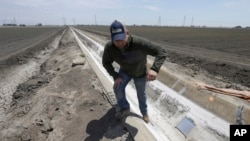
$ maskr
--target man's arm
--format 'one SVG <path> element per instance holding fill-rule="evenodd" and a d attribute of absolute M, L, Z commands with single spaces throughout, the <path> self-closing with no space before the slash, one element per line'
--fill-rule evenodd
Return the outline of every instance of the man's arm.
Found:
<path fill-rule="evenodd" d="M 111 53 L 110 54 L 110 50 L 106 47 L 108 46 L 106 44 L 104 51 L 102 59 L 102 63 L 104 67 L 107 71 L 113 78 L 114 80 L 118 78 L 119 76 L 119 74 L 117 72 L 116 73 L 112 64 L 114 60 Z"/>
<path fill-rule="evenodd" d="M 155 57 L 152 67 L 150 68 L 158 73 L 160 69 L 160 68 L 164 62 L 167 56 L 167 54 L 165 50 L 166 49 L 164 49 L 160 46 L 159 45 L 155 45 L 154 47 L 153 45 L 154 54 L 151 55 Z"/>
<path fill-rule="evenodd" d="M 148 81 L 152 81 L 155 80 L 160 69 L 166 58 L 167 54 L 164 48 L 163 48 L 159 45 L 153 42 L 150 42 L 149 40 L 142 38 L 138 40 L 141 42 L 141 43 L 147 54 L 155 57 L 154 61 L 150 69 L 149 71 L 148 69 L 147 75 L 147 79 Z"/>
<path fill-rule="evenodd" d="M 141 39 L 141 42 L 143 42 L 143 44 L 146 50 L 147 54 L 155 57 L 154 61 L 152 65 L 151 69 L 158 73 L 167 56 L 167 53 L 165 49 L 158 44 L 153 42 L 151 42 L 145 39 Z"/>

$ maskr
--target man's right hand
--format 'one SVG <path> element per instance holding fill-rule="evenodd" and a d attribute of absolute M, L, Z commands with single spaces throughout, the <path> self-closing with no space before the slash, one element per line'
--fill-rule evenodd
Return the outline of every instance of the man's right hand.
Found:
<path fill-rule="evenodd" d="M 119 88 L 119 86 L 122 82 L 123 81 L 119 76 L 114 82 L 113 89 L 116 89 L 118 86 Z"/>

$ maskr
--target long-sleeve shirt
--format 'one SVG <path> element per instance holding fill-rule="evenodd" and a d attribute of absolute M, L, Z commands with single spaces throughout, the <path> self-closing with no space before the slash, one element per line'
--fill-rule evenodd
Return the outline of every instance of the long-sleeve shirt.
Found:
<path fill-rule="evenodd" d="M 133 77 L 142 77 L 146 75 L 147 69 L 147 55 L 150 55 L 155 57 L 155 59 L 151 68 L 153 70 L 157 72 L 159 72 L 160 68 L 164 62 L 166 58 L 166 51 L 160 46 L 159 45 L 144 38 L 139 37 L 132 35 L 130 35 L 129 39 L 128 37 L 128 42 L 124 49 L 122 49 L 122 50 L 118 48 L 110 41 L 105 45 L 105 47 L 102 59 L 102 63 L 104 67 L 107 71 L 114 79 L 114 80 L 119 77 L 119 76 L 118 72 L 116 72 L 112 64 L 114 61 L 118 63 L 120 65 L 120 69 L 124 71 L 129 75 Z"/>

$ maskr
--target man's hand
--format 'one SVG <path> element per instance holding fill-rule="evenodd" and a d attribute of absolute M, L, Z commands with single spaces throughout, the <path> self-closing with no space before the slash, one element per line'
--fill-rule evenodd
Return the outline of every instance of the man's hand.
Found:
<path fill-rule="evenodd" d="M 119 76 L 114 82 L 113 89 L 116 89 L 118 86 L 119 88 L 119 86 L 122 82 L 123 81 Z"/>
<path fill-rule="evenodd" d="M 147 81 L 152 81 L 156 79 L 158 73 L 155 71 L 151 69 L 150 69 L 147 74 Z"/>

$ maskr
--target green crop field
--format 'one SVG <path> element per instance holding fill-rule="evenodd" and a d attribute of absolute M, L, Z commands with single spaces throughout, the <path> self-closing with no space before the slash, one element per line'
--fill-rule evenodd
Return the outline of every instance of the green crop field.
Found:
<path fill-rule="evenodd" d="M 157 42 L 161 44 L 177 45 L 186 45 L 199 48 L 203 48 L 208 49 L 224 52 L 238 54 L 248 56 L 250 56 L 250 29 L 246 29 L 214 28 L 200 28 L 182 27 L 178 27 L 146 26 L 127 26 L 128 30 L 133 34 L 150 39 L 151 40 Z M 87 25 L 85 26 L 78 26 L 77 28 L 88 31 L 95 32 L 107 35 L 109 35 L 109 26 L 93 26 Z"/>

